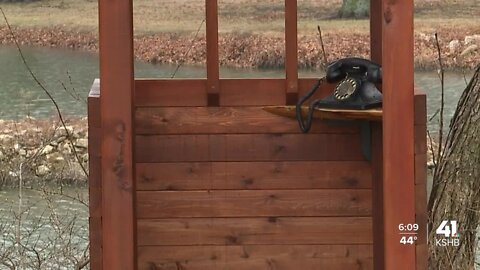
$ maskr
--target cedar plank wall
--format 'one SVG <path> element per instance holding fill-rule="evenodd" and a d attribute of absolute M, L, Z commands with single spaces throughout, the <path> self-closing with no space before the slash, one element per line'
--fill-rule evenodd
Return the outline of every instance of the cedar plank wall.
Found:
<path fill-rule="evenodd" d="M 137 147 L 142 146 L 136 155 L 141 161 L 137 166 L 138 212 L 138 269 L 372 269 L 371 192 L 372 181 L 370 167 L 359 153 L 358 130 L 355 126 L 327 126 L 318 121 L 309 135 L 300 135 L 295 121 L 272 115 L 262 111 L 260 106 L 285 104 L 284 80 L 271 79 L 267 80 L 222 80 L 221 108 L 207 108 L 205 80 L 161 81 L 137 81 Z M 101 226 L 100 123 L 98 79 L 96 80 L 88 97 L 90 174 L 89 179 L 90 209 L 90 250 L 92 270 L 102 270 L 101 243 L 102 235 Z M 426 239 L 426 103 L 425 94 L 415 93 L 415 170 L 417 223 L 422 227 L 417 244 L 417 270 L 426 269 L 427 252 Z M 300 82 L 300 96 L 313 81 L 304 79 Z M 245 89 L 256 92 L 251 96 L 244 96 Z M 327 87 L 320 96 L 331 90 Z"/>
<path fill-rule="evenodd" d="M 316 122 L 310 134 L 301 134 L 296 121 L 262 111 L 262 105 L 285 105 L 285 80 L 250 80 L 220 80 L 220 107 L 206 107 L 207 99 L 205 80 L 167 81 L 136 81 L 136 132 L 138 247 L 138 269 L 183 269 L 187 270 L 244 269 L 372 269 L 371 172 L 369 163 L 365 161 L 360 149 L 359 128 L 353 125 L 330 126 Z M 300 94 L 304 93 L 314 81 L 306 80 L 300 82 Z"/>

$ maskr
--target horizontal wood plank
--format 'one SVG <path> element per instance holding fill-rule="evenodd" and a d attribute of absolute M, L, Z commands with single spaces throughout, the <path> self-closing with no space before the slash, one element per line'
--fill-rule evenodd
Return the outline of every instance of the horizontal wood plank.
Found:
<path fill-rule="evenodd" d="M 288 119 L 265 111 L 260 107 L 191 107 L 187 108 L 169 107 L 156 107 L 154 108 L 138 108 L 136 112 L 136 135 L 168 134 L 198 134 L 235 133 L 239 134 L 254 133 L 301 133 L 298 123 L 295 119 Z M 330 125 L 323 121 L 316 121 L 312 127 L 311 133 L 359 133 L 359 127 L 355 123 Z"/>
<path fill-rule="evenodd" d="M 254 134 L 236 134 L 234 135 L 168 135 L 146 136 L 136 136 L 136 161 L 141 163 L 160 162 L 184 162 L 207 161 L 290 161 L 314 160 L 347 161 L 364 160 L 361 150 L 359 134 Z"/>
<path fill-rule="evenodd" d="M 135 80 L 135 104 L 137 107 L 154 106 L 207 106 L 207 98 L 206 79 L 200 79 L 164 80 L 151 80 Z"/>
<path fill-rule="evenodd" d="M 362 270 L 373 269 L 372 245 L 298 245 L 292 246 L 274 245 L 265 246 L 207 246 L 177 247 L 138 247 L 138 260 L 139 270 L 161 269 L 166 270 L 226 270 L 261 270 L 265 269 L 286 270 L 298 269 L 305 270 Z"/>
<path fill-rule="evenodd" d="M 269 217 L 265 218 L 193 218 L 142 220 L 138 221 L 138 246 L 200 245 L 259 245 L 266 244 L 270 245 L 281 244 L 287 245 L 298 244 L 372 244 L 372 223 L 370 217 L 344 217 L 340 218 L 308 217 L 283 218 Z"/>
<path fill-rule="evenodd" d="M 139 79 L 135 81 L 136 95 L 135 103 L 137 107 L 164 107 L 207 106 L 207 84 L 206 79 Z M 274 79 L 256 78 L 254 79 L 221 79 L 219 83 L 220 87 L 219 91 L 220 95 L 220 106 L 254 106 L 285 105 L 285 90 L 286 84 L 285 79 Z M 309 91 L 311 87 L 315 82 L 315 79 L 299 79 L 299 93 L 302 95 Z M 324 84 L 310 100 L 316 99 L 327 95 L 332 92 L 334 84 Z"/>
<path fill-rule="evenodd" d="M 365 161 L 310 161 L 284 162 L 202 162 L 180 163 L 137 163 L 136 171 L 137 190 L 202 190 L 235 189 L 306 189 L 371 188 L 372 182 L 370 164 Z"/>
<path fill-rule="evenodd" d="M 138 219 L 155 218 L 184 217 L 253 217 L 262 216 L 266 217 L 273 216 L 371 216 L 371 190 L 347 190 L 253 190 L 239 191 L 235 190 L 227 191 L 137 191 L 137 215 Z"/>

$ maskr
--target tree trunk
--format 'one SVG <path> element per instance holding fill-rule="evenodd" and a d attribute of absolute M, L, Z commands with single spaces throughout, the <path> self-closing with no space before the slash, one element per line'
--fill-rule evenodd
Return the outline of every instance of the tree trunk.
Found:
<path fill-rule="evenodd" d="M 475 253 L 477 242 L 477 231 L 480 219 L 480 64 L 476 69 L 472 79 L 463 93 L 457 106 L 456 111 L 451 121 L 443 152 L 439 159 L 434 173 L 433 186 L 428 205 L 429 215 L 429 261 L 430 269 L 441 270 L 461 269 L 474 270 Z M 456 226 L 450 221 L 457 221 L 459 235 L 447 237 L 436 233 L 438 226 L 451 230 Z M 459 239 L 459 246 L 439 246 L 437 239 Z M 444 220 L 448 221 L 447 227 L 440 226 Z"/>
<path fill-rule="evenodd" d="M 343 0 L 343 2 L 342 6 L 339 11 L 338 16 L 342 18 L 365 18 L 369 16 L 370 0 Z"/>

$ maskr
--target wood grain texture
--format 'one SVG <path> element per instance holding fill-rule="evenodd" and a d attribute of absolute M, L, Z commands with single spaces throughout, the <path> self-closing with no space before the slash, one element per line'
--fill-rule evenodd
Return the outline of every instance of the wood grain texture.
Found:
<path fill-rule="evenodd" d="M 285 79 L 222 79 L 220 82 L 220 102 L 221 106 L 258 106 L 279 104 L 285 104 Z"/>
<path fill-rule="evenodd" d="M 355 120 L 359 119 L 361 120 L 378 121 L 382 121 L 382 109 L 354 110 L 331 109 L 317 108 L 313 110 L 313 119 L 319 119 L 348 120 Z M 273 114 L 290 118 L 296 118 L 296 106 L 267 106 L 262 109 Z M 302 115 L 306 118 L 309 112 L 309 106 L 302 106 Z"/>
<path fill-rule="evenodd" d="M 89 219 L 89 243 L 90 265 L 90 269 L 95 270 L 100 270 L 105 269 L 103 268 L 102 241 L 102 222 L 101 217 L 92 217 L 92 215 Z"/>
<path fill-rule="evenodd" d="M 203 246 L 181 247 L 139 247 L 139 255 L 138 264 L 140 270 L 160 269 L 165 270 L 226 270 L 261 270 L 265 269 L 286 270 L 298 269 L 305 270 L 316 270 L 320 269 L 331 270 L 362 270 L 373 269 L 372 260 L 372 245 L 301 245 L 287 246 L 283 245 L 251 246 L 244 246 Z"/>
<path fill-rule="evenodd" d="M 178 107 L 201 106 L 207 106 L 207 79 L 137 79 L 135 82 L 135 105 L 138 107 Z M 285 93 L 286 83 L 285 79 L 257 78 L 253 79 L 219 79 L 220 95 L 220 106 L 256 106 L 285 105 L 286 99 Z M 323 84 L 308 102 L 315 99 L 324 97 L 332 92 L 335 84 Z M 316 79 L 298 79 L 299 94 L 303 95 L 310 90 Z"/>
<path fill-rule="evenodd" d="M 174 134 L 211 134 L 234 133 L 238 134 L 277 133 L 302 133 L 296 120 L 292 119 L 287 119 L 267 112 L 260 107 L 190 107 L 186 108 L 172 107 L 157 107 L 155 108 L 137 108 L 135 116 L 136 131 L 137 135 Z M 335 124 L 328 124 L 322 121 L 318 121 L 312 127 L 311 133 L 359 133 L 359 127 L 355 123 Z"/>
<path fill-rule="evenodd" d="M 139 219 L 154 218 L 183 217 L 237 217 L 272 216 L 371 216 L 371 190 L 351 190 L 266 190 L 190 191 L 137 191 L 137 211 Z"/>
<path fill-rule="evenodd" d="M 261 218 L 199 218 L 139 220 L 138 225 L 138 246 L 203 245 L 265 245 L 326 244 L 372 244 L 372 223 L 369 217 L 322 218 L 314 217 L 281 218 L 273 217 Z"/>
<path fill-rule="evenodd" d="M 287 162 L 282 161 L 278 162 L 201 162 L 179 163 L 138 163 L 136 169 L 137 190 L 207 190 L 246 189 L 335 189 L 339 188 L 356 189 L 366 189 L 371 188 L 372 183 L 370 166 L 368 162 L 362 161 L 344 161 L 340 162 L 330 161 L 311 161 Z"/>
<path fill-rule="evenodd" d="M 209 161 L 314 161 L 318 160 L 341 161 L 353 161 L 364 160 L 361 150 L 359 136 L 355 134 L 288 134 L 284 135 L 278 134 L 264 134 L 252 135 L 237 134 L 233 135 L 172 135 L 136 136 L 136 160 L 141 163 L 162 162 L 186 162 Z"/>
<path fill-rule="evenodd" d="M 373 232 L 373 237 L 374 263 L 375 269 L 383 269 L 384 265 L 384 237 L 383 232 L 384 228 L 383 201 L 383 142 L 382 123 L 378 122 L 371 125 L 371 154 L 372 186 L 372 210 Z"/>
<path fill-rule="evenodd" d="M 99 25 L 100 77 L 101 97 L 102 157 L 102 237 L 103 269 L 131 270 L 136 268 L 136 222 L 134 205 L 135 197 L 133 142 L 134 79 L 133 58 L 133 5 L 132 0 L 111 0 L 107 1 L 99 1 Z"/>
<path fill-rule="evenodd" d="M 285 59 L 286 81 L 286 93 L 298 94 L 298 60 L 297 27 L 297 0 L 285 0 Z"/>
<path fill-rule="evenodd" d="M 384 219 L 384 237 L 385 245 L 384 252 L 385 264 L 384 269 L 392 270 L 415 269 L 416 264 L 415 245 L 400 245 L 399 242 L 401 237 L 398 233 L 398 224 L 415 223 L 414 156 L 414 105 L 413 16 L 413 0 L 398 1 L 382 0 L 382 41 L 383 97 L 383 165 L 384 180 L 383 185 Z"/>
<path fill-rule="evenodd" d="M 173 79 L 168 80 L 166 79 L 161 80 L 151 79 L 137 79 L 135 82 L 135 105 L 138 107 L 145 107 L 166 106 L 170 107 L 187 106 L 207 106 L 207 83 L 206 79 L 181 79 L 183 80 Z"/>
<path fill-rule="evenodd" d="M 208 104 L 218 106 L 219 80 L 219 56 L 218 33 L 218 5 L 217 0 L 205 0 L 206 6 L 205 8 L 206 12 L 206 27 L 207 57 L 206 61 L 207 67 L 207 91 L 208 95 L 217 95 L 217 98 L 215 98 L 215 104 Z M 208 103 L 212 103 L 211 98 L 210 97 Z"/>

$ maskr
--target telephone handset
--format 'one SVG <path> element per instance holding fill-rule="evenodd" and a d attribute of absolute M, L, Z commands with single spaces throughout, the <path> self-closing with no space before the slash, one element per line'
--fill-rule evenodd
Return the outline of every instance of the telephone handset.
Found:
<path fill-rule="evenodd" d="M 382 95 L 375 85 L 377 83 L 381 83 L 382 79 L 382 71 L 381 66 L 371 61 L 360 58 L 345 58 L 332 62 L 327 66 L 326 77 L 319 80 L 306 95 L 299 100 L 296 107 L 296 113 L 299 124 L 303 132 L 307 132 L 310 130 L 314 109 L 318 108 L 363 110 L 382 106 Z M 323 99 L 313 101 L 310 105 L 306 123 L 303 120 L 301 109 L 302 104 L 313 95 L 324 81 L 331 83 L 337 83 L 332 94 Z"/>

